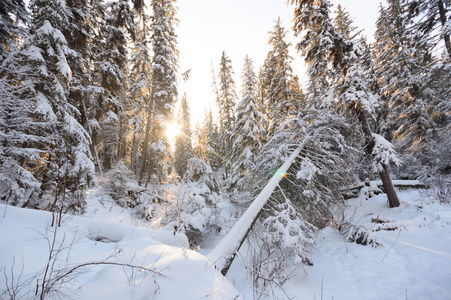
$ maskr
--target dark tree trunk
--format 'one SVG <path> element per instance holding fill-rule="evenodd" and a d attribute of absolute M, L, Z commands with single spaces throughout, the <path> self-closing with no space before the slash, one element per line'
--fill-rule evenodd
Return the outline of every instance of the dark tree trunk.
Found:
<path fill-rule="evenodd" d="M 139 174 L 138 185 L 140 185 L 141 187 L 143 176 L 144 178 L 144 173 L 146 168 L 148 151 L 148 145 L 150 141 L 150 133 L 152 118 L 152 116 L 154 108 L 154 101 L 152 101 L 152 105 L 148 111 L 146 126 L 145 136 L 144 138 L 143 149 L 141 167 Z"/>
<path fill-rule="evenodd" d="M 387 166 L 383 165 L 383 170 L 379 172 L 385 191 L 386 192 L 390 207 L 398 207 L 400 204 L 398 197 L 391 180 Z"/>
<path fill-rule="evenodd" d="M 390 207 L 399 207 L 400 203 L 393 185 L 389 173 L 389 169 L 387 165 L 383 164 L 382 165 L 383 170 L 378 173 L 382 181 L 389 203 Z M 356 112 L 364 133 L 367 144 L 367 149 L 368 153 L 372 154 L 373 149 L 375 145 L 375 141 L 371 131 L 364 112 L 359 108 L 355 108 Z"/>

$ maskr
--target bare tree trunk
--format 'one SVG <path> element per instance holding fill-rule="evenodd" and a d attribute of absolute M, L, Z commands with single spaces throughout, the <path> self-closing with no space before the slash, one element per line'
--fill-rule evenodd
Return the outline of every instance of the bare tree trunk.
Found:
<path fill-rule="evenodd" d="M 151 102 L 152 102 L 151 108 L 148 111 L 146 126 L 145 136 L 143 146 L 142 160 L 141 167 L 139 174 L 138 185 L 141 186 L 144 173 L 146 168 L 148 151 L 148 145 L 150 141 L 150 133 L 152 118 L 154 107 L 154 102 L 152 98 Z"/>
<path fill-rule="evenodd" d="M 378 173 L 382 181 L 389 203 L 390 207 L 399 207 L 400 203 L 393 185 L 389 173 L 389 167 L 382 163 L 383 170 Z M 375 145 L 375 141 L 371 131 L 364 112 L 360 108 L 356 108 L 355 110 L 362 127 L 365 137 L 367 144 L 367 149 L 368 153 L 372 154 L 373 149 Z"/>
<path fill-rule="evenodd" d="M 389 172 L 387 169 L 387 166 L 383 165 L 383 171 L 379 172 L 379 175 L 382 181 L 385 192 L 386 192 L 390 207 L 397 207 L 401 204 L 400 203 L 390 177 Z"/>
<path fill-rule="evenodd" d="M 119 129 L 118 143 L 117 154 L 118 159 L 121 160 L 125 159 L 127 150 L 126 149 L 126 137 L 125 139 L 126 133 L 126 120 L 125 116 L 120 116 Z"/>

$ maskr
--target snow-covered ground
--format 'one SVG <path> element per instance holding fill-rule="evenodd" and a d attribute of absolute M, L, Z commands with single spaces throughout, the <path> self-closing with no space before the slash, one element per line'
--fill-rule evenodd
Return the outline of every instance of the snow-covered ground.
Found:
<path fill-rule="evenodd" d="M 48 274 L 46 278 L 56 278 L 59 274 L 67 272 L 76 265 L 93 262 L 101 262 L 106 264 L 88 266 L 68 275 L 68 282 L 59 281 L 55 285 L 61 292 L 75 299 L 222 299 L 234 299 L 239 293 L 209 262 L 205 257 L 198 253 L 187 249 L 188 241 L 184 235 L 162 230 L 157 231 L 135 225 L 137 221 L 130 217 L 128 212 L 111 202 L 107 202 L 94 194 L 87 198 L 88 208 L 84 217 L 64 216 L 62 226 L 58 228 L 56 250 L 63 244 L 52 274 Z M 42 284 L 43 273 L 36 278 L 32 277 L 46 267 L 49 255 L 49 245 L 52 241 L 54 228 L 50 227 L 52 216 L 49 212 L 21 209 L 0 204 L 0 265 L 1 271 L 0 280 L 0 299 L 9 299 L 8 294 L 1 294 L 7 287 L 12 285 L 11 279 L 25 283 L 16 294 L 24 299 L 40 298 L 34 295 L 37 283 Z M 125 264 L 149 268 L 159 273 L 150 272 L 118 264 Z M 54 294 L 45 299 L 52 299 L 58 295 Z"/>
<path fill-rule="evenodd" d="M 364 196 L 346 201 L 345 219 L 366 227 L 383 246 L 376 248 L 345 242 L 337 228 L 327 227 L 320 231 L 319 241 L 312 253 L 314 265 L 301 270 L 283 285 L 285 294 L 279 291 L 277 294 L 279 299 L 295 298 L 300 299 L 368 300 L 373 299 L 420 299 L 451 300 L 451 207 L 431 201 L 426 191 L 410 189 L 398 192 L 402 205 L 397 208 L 388 208 L 386 194 L 381 194 L 366 200 Z M 246 280 L 243 267 L 247 263 L 242 260 L 235 262 L 228 279 L 239 284 L 237 288 L 245 299 L 252 299 L 252 287 L 241 283 Z M 384 220 L 385 224 L 373 223 L 372 219 Z M 394 227 L 398 229 L 389 230 Z"/>
<path fill-rule="evenodd" d="M 318 244 L 312 252 L 314 265 L 301 270 L 284 284 L 284 291 L 277 291 L 278 299 L 315 299 L 450 299 L 451 291 L 451 207 L 432 201 L 425 191 L 411 189 L 398 192 L 402 203 L 399 208 L 388 208 L 385 195 L 381 194 L 368 199 L 363 196 L 346 202 L 344 218 L 356 224 L 365 226 L 383 246 L 376 248 L 346 242 L 333 225 L 320 231 Z M 76 299 L 253 299 L 252 282 L 245 269 L 246 262 L 245 251 L 238 255 L 226 279 L 221 275 L 203 255 L 187 249 L 188 244 L 186 236 L 163 230 L 156 231 L 145 227 L 145 222 L 136 220 L 125 210 L 92 192 L 88 198 L 87 212 L 82 217 L 64 216 L 62 226 L 58 229 L 56 250 L 62 241 L 65 246 L 57 256 L 57 260 L 49 279 L 80 264 L 89 262 L 116 263 L 112 264 L 91 265 L 71 273 L 66 282 L 62 280 L 55 285 L 63 293 Z M 0 289 L 2 293 L 12 281 L 26 283 L 17 293 L 25 299 L 34 298 L 37 283 L 42 284 L 43 273 L 36 278 L 32 277 L 45 268 L 49 257 L 49 243 L 53 238 L 50 225 L 52 217 L 49 212 L 21 209 L 0 204 Z M 151 269 L 160 273 L 149 272 L 119 264 L 135 265 Z M 371 219 L 377 219 L 385 223 L 374 223 Z M 3 294 L 0 298 L 8 299 L 8 294 Z"/>

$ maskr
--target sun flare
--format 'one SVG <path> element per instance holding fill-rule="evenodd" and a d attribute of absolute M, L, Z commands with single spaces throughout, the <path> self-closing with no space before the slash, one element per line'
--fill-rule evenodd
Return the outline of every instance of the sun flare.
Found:
<path fill-rule="evenodd" d="M 168 123 L 166 129 L 166 135 L 167 137 L 172 150 L 174 150 L 176 137 L 180 134 L 181 131 L 180 128 L 179 124 L 175 122 L 171 122 L 173 123 Z"/>

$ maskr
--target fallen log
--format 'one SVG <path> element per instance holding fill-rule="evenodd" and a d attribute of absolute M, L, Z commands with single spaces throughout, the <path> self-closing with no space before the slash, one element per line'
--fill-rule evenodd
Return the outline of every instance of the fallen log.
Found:
<path fill-rule="evenodd" d="M 260 215 L 261 211 L 271 196 L 273 192 L 292 164 L 303 148 L 308 138 L 306 138 L 301 146 L 296 149 L 278 170 L 270 180 L 238 221 L 229 232 L 206 257 L 207 257 L 225 277 L 237 253 Z"/>
<path fill-rule="evenodd" d="M 342 189 L 341 193 L 345 200 L 356 198 L 359 194 L 361 189 L 366 186 L 369 187 L 375 187 L 379 188 L 383 193 L 383 184 L 381 180 L 375 180 L 377 181 L 365 182 L 367 183 L 362 182 L 358 184 Z M 420 181 L 416 180 L 392 180 L 393 186 L 397 188 L 404 189 L 413 188 L 422 189 L 426 189 L 430 188 L 430 186 Z M 377 192 L 374 193 L 377 194 Z"/>

